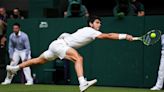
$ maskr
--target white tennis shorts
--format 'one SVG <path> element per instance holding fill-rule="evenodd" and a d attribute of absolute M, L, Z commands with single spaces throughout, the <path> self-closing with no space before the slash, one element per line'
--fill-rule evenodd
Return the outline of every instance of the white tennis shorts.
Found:
<path fill-rule="evenodd" d="M 48 50 L 44 52 L 42 52 L 44 53 L 40 56 L 43 57 L 48 60 L 50 61 L 55 59 L 58 58 L 63 59 L 66 55 L 66 51 L 70 48 L 66 43 L 64 40 L 60 39 L 58 40 L 56 40 L 52 42 L 49 46 Z"/>

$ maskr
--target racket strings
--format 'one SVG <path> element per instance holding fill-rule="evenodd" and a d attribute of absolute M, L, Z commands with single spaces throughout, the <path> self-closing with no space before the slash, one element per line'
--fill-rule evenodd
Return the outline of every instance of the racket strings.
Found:
<path fill-rule="evenodd" d="M 159 30 L 153 30 L 149 32 L 143 36 L 143 41 L 145 45 L 150 45 L 154 44 L 160 39 L 161 33 Z M 150 34 L 151 36 L 151 33 L 155 33 L 156 35 L 156 37 L 155 38 L 151 38 Z"/>

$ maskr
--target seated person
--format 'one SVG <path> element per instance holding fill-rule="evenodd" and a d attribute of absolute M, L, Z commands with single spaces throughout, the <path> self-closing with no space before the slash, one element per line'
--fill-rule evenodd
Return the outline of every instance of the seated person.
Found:
<path fill-rule="evenodd" d="M 24 19 L 24 17 L 20 14 L 20 10 L 18 8 L 14 8 L 12 11 L 12 14 L 10 16 L 11 19 Z"/>
<path fill-rule="evenodd" d="M 144 10 L 145 12 L 144 7 L 144 5 L 140 2 L 136 0 L 132 0 L 131 3 L 132 6 L 134 11 L 135 11 L 136 15 L 139 16 L 144 16 L 145 14 Z"/>
<path fill-rule="evenodd" d="M 67 10 L 67 11 L 64 12 L 64 17 L 88 17 L 89 16 L 87 8 L 83 5 L 82 5 L 80 0 L 76 1 L 78 0 L 74 1 L 76 0 L 70 0 L 69 3 Z"/>
<path fill-rule="evenodd" d="M 114 16 L 118 17 L 119 18 L 123 18 L 125 16 L 130 16 L 135 15 L 135 13 L 129 1 L 130 0 L 117 0 L 117 5 L 114 7 L 113 12 Z"/>

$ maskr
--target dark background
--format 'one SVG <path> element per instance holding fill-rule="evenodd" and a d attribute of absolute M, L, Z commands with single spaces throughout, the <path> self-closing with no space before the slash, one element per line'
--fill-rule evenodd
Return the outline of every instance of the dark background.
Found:
<path fill-rule="evenodd" d="M 90 14 L 94 14 L 100 16 L 113 16 L 113 7 L 116 5 L 116 1 L 114 0 L 82 0 L 82 2 L 87 8 Z M 40 4 L 42 5 L 44 0 L 0 0 L 0 6 L 4 6 L 9 11 L 11 10 L 15 7 L 19 7 L 22 11 L 24 14 L 22 15 L 28 16 L 30 7 L 32 5 L 28 2 L 36 2 L 36 5 L 35 4 L 33 5 L 37 6 Z M 148 15 L 164 15 L 164 0 L 137 0 L 140 1 L 145 7 L 145 14 Z M 48 14 L 52 15 L 50 17 L 63 17 L 63 13 L 67 8 L 67 0 L 48 0 L 54 2 L 54 6 L 51 8 L 47 7 L 48 9 L 45 15 L 50 15 Z M 58 7 L 59 11 L 61 11 L 59 15 L 59 16 L 55 14 L 55 9 L 53 8 Z M 60 2 L 61 3 L 56 3 L 56 2 Z M 46 1 L 47 3 L 49 2 L 47 1 Z M 34 7 L 33 9 L 35 9 Z"/>
<path fill-rule="evenodd" d="M 94 14 L 103 15 L 105 16 L 112 15 L 113 11 L 112 13 L 113 8 L 116 4 L 115 0 L 82 0 L 83 4 L 87 6 L 85 7 L 87 7 L 89 12 Z M 143 3 L 145 7 L 145 11 L 146 15 L 163 15 L 164 13 L 164 0 L 137 0 Z"/>

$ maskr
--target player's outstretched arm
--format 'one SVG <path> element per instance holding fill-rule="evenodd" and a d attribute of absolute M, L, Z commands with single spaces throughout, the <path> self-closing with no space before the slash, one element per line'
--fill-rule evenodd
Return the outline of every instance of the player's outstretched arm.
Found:
<path fill-rule="evenodd" d="M 103 33 L 99 35 L 95 38 L 102 39 L 106 39 L 119 40 L 125 39 L 131 41 L 133 40 L 133 36 L 128 34 L 124 34 L 114 33 Z"/>

